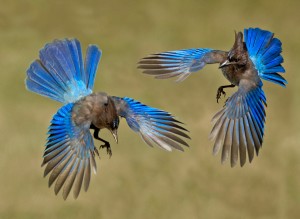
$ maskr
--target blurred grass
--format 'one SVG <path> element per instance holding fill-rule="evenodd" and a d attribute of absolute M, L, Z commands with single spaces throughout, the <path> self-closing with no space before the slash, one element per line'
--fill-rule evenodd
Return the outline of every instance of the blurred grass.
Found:
<path fill-rule="evenodd" d="M 300 79 L 298 71 L 298 58 L 300 31 L 299 1 L 286 1 L 277 3 L 268 1 L 202 1 L 198 0 L 174 1 L 132 1 L 36 1 L 32 0 L 20 1 L 0 0 L 0 63 L 1 69 L 0 92 L 0 128 L 1 142 L 0 165 L 0 218 L 165 218 L 300 218 L 300 179 L 299 116 L 300 104 L 298 95 Z M 56 198 L 52 189 L 47 189 L 47 179 L 42 178 L 43 169 L 40 168 L 47 127 L 52 116 L 60 105 L 47 99 L 26 91 L 24 87 L 25 72 L 31 62 L 37 57 L 39 49 L 47 42 L 63 37 L 75 37 L 81 40 L 84 51 L 89 43 L 98 44 L 103 49 L 103 55 L 96 80 L 95 89 L 105 91 L 112 95 L 132 97 L 152 106 L 162 108 L 175 114 L 180 120 L 184 121 L 191 132 L 190 148 L 183 153 L 178 152 L 168 153 L 157 148 L 153 149 L 148 147 L 122 122 L 119 132 L 119 145 L 113 144 L 113 155 L 110 160 L 101 150 L 102 159 L 98 162 L 99 170 L 97 175 L 93 177 L 89 191 L 81 194 L 78 200 L 63 201 L 60 195 Z M 208 47 L 227 50 L 231 47 L 234 37 L 233 31 L 256 26 L 273 31 L 283 42 L 286 76 L 289 83 L 287 89 L 265 82 L 264 89 L 268 98 L 267 119 L 264 146 L 258 158 L 244 167 L 229 168 L 229 164 L 221 165 L 218 157 L 211 156 L 212 143 L 207 138 L 211 128 L 210 119 L 223 104 L 216 104 L 215 97 L 216 87 L 227 83 L 215 66 L 208 66 L 203 71 L 191 76 L 181 84 L 174 83 L 170 80 L 158 81 L 141 74 L 136 68 L 136 62 L 142 57 L 150 53 L 168 50 L 195 47 Z M 107 131 L 103 131 L 103 136 L 113 142 L 112 138 Z"/>

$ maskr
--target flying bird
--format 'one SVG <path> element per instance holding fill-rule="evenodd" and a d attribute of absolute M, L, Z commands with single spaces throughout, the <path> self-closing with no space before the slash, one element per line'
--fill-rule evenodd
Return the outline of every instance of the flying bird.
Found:
<path fill-rule="evenodd" d="M 62 195 L 65 200 L 73 187 L 73 194 L 76 199 L 82 187 L 87 191 L 90 183 L 92 169 L 96 173 L 96 166 L 95 155 L 99 156 L 99 152 L 94 143 L 93 138 L 102 142 L 101 148 L 106 148 L 108 155 L 112 154 L 110 143 L 99 136 L 100 130 L 106 128 L 112 133 L 114 139 L 118 142 L 117 132 L 120 121 L 119 117 L 125 118 L 130 128 L 139 134 L 146 144 L 150 146 L 156 145 L 170 152 L 173 148 L 183 151 L 182 146 L 189 146 L 182 138 L 190 138 L 185 132 L 189 132 L 168 112 L 148 106 L 129 97 L 123 97 L 111 96 L 104 92 L 92 92 L 98 65 L 102 52 L 96 45 L 89 45 L 84 62 L 83 61 L 80 42 L 76 39 L 53 40 L 40 50 L 39 58 L 32 63 L 27 71 L 25 83 L 28 90 L 62 103 L 63 105 L 54 116 L 49 127 L 48 136 L 43 158 L 42 166 L 46 165 L 43 176 L 50 174 L 49 181 L 49 187 L 55 182 L 54 190 L 56 195 L 62 189 Z M 92 137 L 90 130 L 94 133 Z"/>
<path fill-rule="evenodd" d="M 262 79 L 266 80 L 285 87 L 288 82 L 278 73 L 285 73 L 285 70 L 281 64 L 283 63 L 281 41 L 271 32 L 257 28 L 244 29 L 244 42 L 242 32 L 235 33 L 235 41 L 233 47 L 228 51 L 224 51 L 207 48 L 197 48 L 178 50 L 152 54 L 140 60 L 138 64 L 138 68 L 142 69 L 144 73 L 151 75 L 159 79 L 165 79 L 173 77 L 178 77 L 177 81 L 179 82 L 184 80 L 191 74 L 200 70 L 207 64 L 211 64 L 218 63 L 223 74 L 230 84 L 218 88 L 216 97 L 217 103 L 221 96 L 226 94 L 224 88 L 239 86 L 237 90 L 232 96 L 227 99 L 223 108 L 213 117 L 212 121 L 214 125 L 209 138 L 214 141 L 213 154 L 216 155 L 222 147 L 221 161 L 222 163 L 230 157 L 231 167 L 235 166 L 239 157 L 241 167 L 245 164 L 247 155 L 250 163 L 256 151 L 257 156 L 262 145 L 264 136 L 266 97 L 262 88 L 263 86 Z"/>

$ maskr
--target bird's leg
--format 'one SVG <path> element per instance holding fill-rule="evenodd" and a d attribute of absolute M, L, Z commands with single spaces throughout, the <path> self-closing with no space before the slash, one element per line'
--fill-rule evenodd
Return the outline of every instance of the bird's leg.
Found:
<path fill-rule="evenodd" d="M 111 147 L 109 142 L 99 137 L 99 129 L 95 129 L 94 134 L 95 135 L 93 135 L 95 139 L 102 141 L 104 144 L 105 145 L 100 145 L 100 148 L 106 148 L 107 153 L 110 157 L 112 156 L 112 152 Z"/>
<path fill-rule="evenodd" d="M 106 148 L 107 153 L 111 158 L 112 154 L 112 151 L 110 145 L 111 144 L 107 141 L 99 137 L 99 135 L 100 129 L 98 128 L 93 125 L 92 124 L 90 128 L 95 130 L 94 131 L 93 137 L 98 140 L 103 142 L 104 144 L 105 145 L 100 145 L 100 148 Z"/>
<path fill-rule="evenodd" d="M 217 104 L 218 102 L 218 101 L 223 93 L 224 97 L 226 96 L 226 91 L 225 93 L 224 88 L 234 87 L 236 86 L 232 84 L 230 85 L 220 86 L 217 91 L 216 100 L 217 98 Z"/>

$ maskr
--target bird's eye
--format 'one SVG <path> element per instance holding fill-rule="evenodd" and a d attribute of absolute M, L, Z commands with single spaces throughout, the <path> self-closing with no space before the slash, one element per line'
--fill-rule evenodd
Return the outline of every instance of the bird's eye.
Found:
<path fill-rule="evenodd" d="M 229 57 L 229 61 L 232 62 L 238 62 L 238 59 L 234 57 Z"/>

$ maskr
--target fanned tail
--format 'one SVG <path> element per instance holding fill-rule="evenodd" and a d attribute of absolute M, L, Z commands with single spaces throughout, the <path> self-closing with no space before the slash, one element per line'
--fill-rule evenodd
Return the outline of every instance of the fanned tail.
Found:
<path fill-rule="evenodd" d="M 60 102 L 65 103 L 75 102 L 82 97 L 92 93 L 97 67 L 101 56 L 101 51 L 94 45 L 90 45 L 88 48 L 84 67 L 83 63 L 80 42 L 76 39 L 65 39 L 63 40 L 55 40 L 51 43 L 46 44 L 44 48 L 40 50 L 40 60 L 37 60 L 32 63 L 27 71 L 26 85 L 27 89 Z"/>
<path fill-rule="evenodd" d="M 282 49 L 281 45 L 282 45 L 281 41 L 277 38 L 272 37 L 274 34 L 268 31 L 257 28 L 250 28 L 244 30 L 245 40 L 246 46 L 248 50 L 250 58 L 254 64 L 258 72 L 259 76 L 263 79 L 267 80 L 280 85 L 284 87 L 286 86 L 287 82 L 279 73 L 285 73 L 285 70 L 281 64 L 283 62 L 283 58 L 281 55 Z"/>

